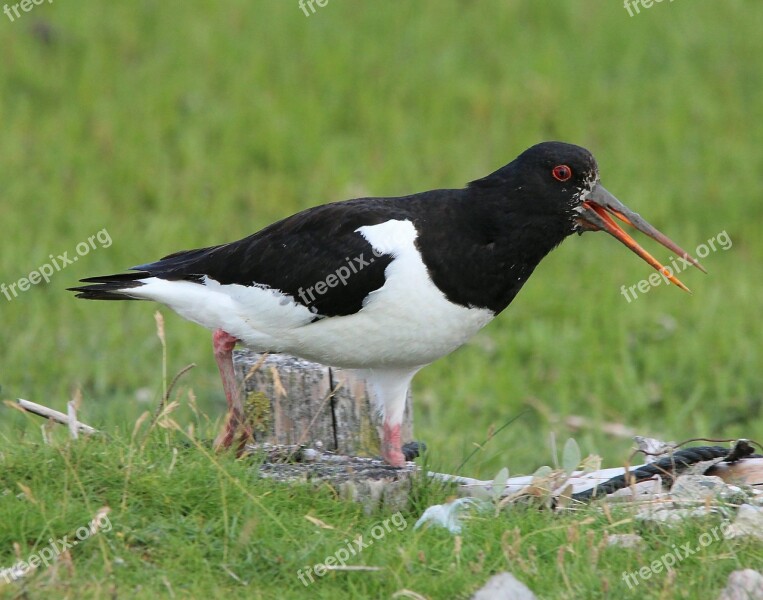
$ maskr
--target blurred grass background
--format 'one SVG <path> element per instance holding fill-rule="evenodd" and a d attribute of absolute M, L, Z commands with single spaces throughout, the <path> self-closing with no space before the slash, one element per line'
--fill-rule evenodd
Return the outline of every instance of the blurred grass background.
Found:
<path fill-rule="evenodd" d="M 605 234 L 571 238 L 544 261 L 510 308 L 465 347 L 421 372 L 414 385 L 417 438 L 428 441 L 433 466 L 452 470 L 493 429 L 525 410 L 524 414 L 482 450 L 467 468 L 469 474 L 491 476 L 503 465 L 518 474 L 549 462 L 548 435 L 575 436 L 582 448 L 619 465 L 632 443 L 600 432 L 601 423 L 622 423 L 644 434 L 676 440 L 691 437 L 761 437 L 763 394 L 760 354 L 761 326 L 763 123 L 763 5 L 752 0 L 662 2 L 632 17 L 619 2 L 455 1 L 423 3 L 331 1 L 306 18 L 296 1 L 90 1 L 86 6 L 63 1 L 35 6 L 13 22 L 0 14 L 0 182 L 0 283 L 9 284 L 105 228 L 113 241 L 10 301 L 0 295 L 0 399 L 22 397 L 61 409 L 77 386 L 85 395 L 81 418 L 100 429 L 126 428 L 161 395 L 161 351 L 150 303 L 82 303 L 63 290 L 82 277 L 116 272 L 178 250 L 237 240 L 277 219 L 316 204 L 363 195 L 398 195 L 439 187 L 458 187 L 503 165 L 531 144 L 554 138 L 587 146 L 597 156 L 606 188 L 690 251 L 725 230 L 734 246 L 704 258 L 709 276 L 691 270 L 681 276 L 694 295 L 661 285 L 628 304 L 619 290 L 649 276 L 650 268 Z M 184 378 L 214 419 L 223 414 L 224 402 L 207 332 L 165 310 L 171 373 L 194 361 L 199 366 Z M 39 436 L 39 423 L 2 407 L 1 431 L 12 436 Z M 573 432 L 564 423 L 570 414 L 589 417 L 592 427 Z M 660 260 L 670 256 L 648 243 Z"/>

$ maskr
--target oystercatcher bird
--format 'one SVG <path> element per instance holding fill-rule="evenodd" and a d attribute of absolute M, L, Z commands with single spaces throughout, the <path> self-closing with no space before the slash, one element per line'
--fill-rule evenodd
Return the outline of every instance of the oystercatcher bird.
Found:
<path fill-rule="evenodd" d="M 174 253 L 156 262 L 138 265 L 129 273 L 83 279 L 88 285 L 72 288 L 80 298 L 102 300 L 151 300 L 163 303 L 183 317 L 212 330 L 214 351 L 228 405 L 227 423 L 215 442 L 218 448 L 229 448 L 241 429 L 241 445 L 252 434 L 244 420 L 242 399 L 234 375 L 231 350 L 239 342 L 259 352 L 286 353 L 331 366 L 362 370 L 383 415 L 382 457 L 396 468 L 405 464 L 400 431 L 407 390 L 416 371 L 459 347 L 509 305 L 541 260 L 570 234 L 600 229 L 612 235 L 681 288 L 688 289 L 614 222 L 613 216 L 636 228 L 704 271 L 696 260 L 619 201 L 600 184 L 597 164 L 591 153 L 580 146 L 547 141 L 531 147 L 507 165 L 461 189 L 440 189 L 402 197 L 353 199 L 310 208 L 275 223 L 237 242 Z"/>

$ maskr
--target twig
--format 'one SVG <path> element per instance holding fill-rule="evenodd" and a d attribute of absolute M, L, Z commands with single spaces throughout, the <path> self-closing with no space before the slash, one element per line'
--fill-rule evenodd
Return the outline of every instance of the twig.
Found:
<path fill-rule="evenodd" d="M 27 412 L 41 416 L 76 429 L 77 432 L 89 435 L 100 433 L 98 430 L 77 420 L 75 412 L 73 420 L 68 415 L 58 411 L 30 401 L 17 398 L 18 407 Z"/>
<path fill-rule="evenodd" d="M 79 437 L 78 432 L 78 424 L 76 403 L 73 401 L 68 401 L 67 404 L 67 409 L 68 425 L 70 433 L 71 438 L 76 440 Z"/>
<path fill-rule="evenodd" d="M 180 370 L 173 378 L 170 384 L 166 389 L 153 417 L 152 424 L 158 419 L 169 399 L 171 393 L 179 379 L 190 370 L 196 367 L 196 363 L 191 363 Z"/>

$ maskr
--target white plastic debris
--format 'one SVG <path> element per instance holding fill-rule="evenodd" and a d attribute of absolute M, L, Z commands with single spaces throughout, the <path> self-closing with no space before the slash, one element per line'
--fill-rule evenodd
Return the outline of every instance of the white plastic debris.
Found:
<path fill-rule="evenodd" d="M 434 505 L 427 508 L 414 526 L 415 530 L 425 523 L 429 523 L 446 528 L 450 533 L 457 534 L 461 532 L 462 528 L 462 517 L 466 511 L 474 509 L 483 509 L 490 504 L 480 499 L 469 497 L 464 497 L 449 503 L 440 505 Z"/>

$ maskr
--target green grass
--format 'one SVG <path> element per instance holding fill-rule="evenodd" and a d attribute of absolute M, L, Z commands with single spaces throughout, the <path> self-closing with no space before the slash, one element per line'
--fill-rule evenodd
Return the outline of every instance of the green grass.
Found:
<path fill-rule="evenodd" d="M 54 447 L 35 444 L 9 448 L 4 457 L 0 485 L 7 490 L 0 506 L 4 567 L 19 559 L 5 550 L 6 542 L 20 541 L 19 556 L 25 559 L 67 534 L 74 541 L 76 528 L 87 525 L 102 505 L 111 508 L 99 532 L 86 538 L 64 559 L 7 588 L 8 597 L 92 597 L 228 597 L 233 594 L 249 598 L 385 598 L 405 588 L 432 598 L 467 598 L 491 573 L 509 569 L 542 597 L 583 598 L 631 597 L 698 598 L 725 579 L 732 570 L 762 564 L 763 548 L 744 541 L 719 539 L 707 543 L 713 529 L 721 527 L 720 517 L 700 519 L 677 529 L 635 523 L 630 511 L 621 508 L 557 515 L 522 505 L 500 513 L 474 513 L 458 538 L 441 529 L 412 528 L 424 506 L 447 499 L 447 491 L 422 481 L 416 482 L 412 508 L 392 516 L 389 512 L 366 515 L 358 504 L 341 502 L 327 486 L 316 491 L 307 485 L 284 486 L 256 479 L 257 464 L 210 455 L 203 446 L 189 444 L 185 435 L 160 431 L 145 435 L 145 427 L 132 441 L 128 431 L 108 439 L 92 439 L 69 445 L 59 438 Z M 678 563 L 673 575 L 655 573 L 632 589 L 623 578 L 687 543 L 706 547 Z M 348 564 L 382 567 L 380 572 L 332 572 L 311 582 L 305 569 L 339 553 L 349 545 L 356 549 Z M 607 547 L 607 534 L 640 533 L 646 545 L 637 551 Z"/>
<path fill-rule="evenodd" d="M 173 470 L 171 450 L 181 439 L 152 439 L 141 453 L 129 442 L 134 422 L 162 394 L 161 347 L 154 331 L 153 307 L 144 303 L 84 303 L 64 291 L 81 277 L 111 273 L 183 249 L 238 239 L 283 216 L 323 202 L 368 194 L 391 195 L 463 184 L 504 164 L 529 145 L 550 138 L 580 143 L 596 153 L 607 189 L 689 250 L 726 230 L 734 245 L 703 260 L 710 274 L 682 273 L 693 296 L 661 285 L 628 304 L 619 290 L 649 276 L 650 268 L 605 234 L 572 238 L 545 260 L 508 310 L 463 348 L 418 374 L 414 388 L 417 437 L 428 442 L 433 467 L 452 471 L 488 432 L 525 410 L 523 416 L 483 448 L 465 470 L 486 479 L 506 465 L 516 475 L 550 462 L 548 438 L 575 435 L 585 453 L 601 454 L 608 466 L 622 463 L 631 442 L 601 433 L 600 422 L 620 422 L 661 438 L 762 436 L 761 294 L 760 179 L 763 168 L 763 77 L 758 58 L 763 52 L 763 7 L 754 0 L 661 2 L 631 18 L 621 3 L 509 1 L 410 3 L 333 1 L 306 18 L 295 1 L 90 2 L 82 6 L 62 1 L 36 6 L 13 23 L 0 13 L 0 182 L 0 282 L 8 285 L 105 228 L 112 241 L 9 302 L 0 294 L 0 399 L 22 397 L 62 409 L 77 387 L 83 391 L 82 419 L 111 434 L 109 440 L 41 448 L 40 421 L 0 407 L 0 566 L 13 562 L 15 542 L 25 554 L 87 522 L 100 505 L 109 504 L 114 528 L 73 552 L 73 566 L 33 576 L 29 595 L 106 596 L 112 585 L 130 595 L 209 596 L 243 590 L 222 564 L 266 597 L 304 595 L 294 570 L 322 559 L 351 533 L 368 531 L 384 515 L 368 516 L 330 495 L 256 482 L 251 467 L 222 457 L 217 465 L 195 448 L 180 450 Z M 496 569 L 511 569 L 544 597 L 602 597 L 628 592 L 618 577 L 660 554 L 660 545 L 694 538 L 701 523 L 672 532 L 648 532 L 649 549 L 639 555 L 592 551 L 583 530 L 559 568 L 556 551 L 581 520 L 593 516 L 594 546 L 614 527 L 597 512 L 568 518 L 520 510 L 472 523 L 458 558 L 450 534 L 403 530 L 363 554 L 363 562 L 384 567 L 381 573 L 333 574 L 310 587 L 310 595 L 385 597 L 404 587 L 434 599 L 472 590 Z M 183 427 L 197 419 L 184 398 L 191 387 L 203 412 L 214 421 L 225 407 L 207 332 L 165 311 L 171 373 L 194 361 L 199 366 L 183 378 L 183 405 L 173 416 Z M 760 550 L 724 542 L 681 564 L 675 580 L 652 578 L 645 597 L 692 597 L 720 587 L 732 567 L 762 565 Z M 524 563 L 507 556 L 500 536 L 519 526 Z M 567 415 L 586 415 L 594 426 L 575 433 L 564 426 Z M 18 500 L 18 482 L 30 488 L 39 504 Z M 302 517 L 309 512 L 338 529 L 317 529 Z M 428 490 L 421 500 L 437 501 L 446 493 Z M 659 259 L 670 255 L 649 245 Z"/>

